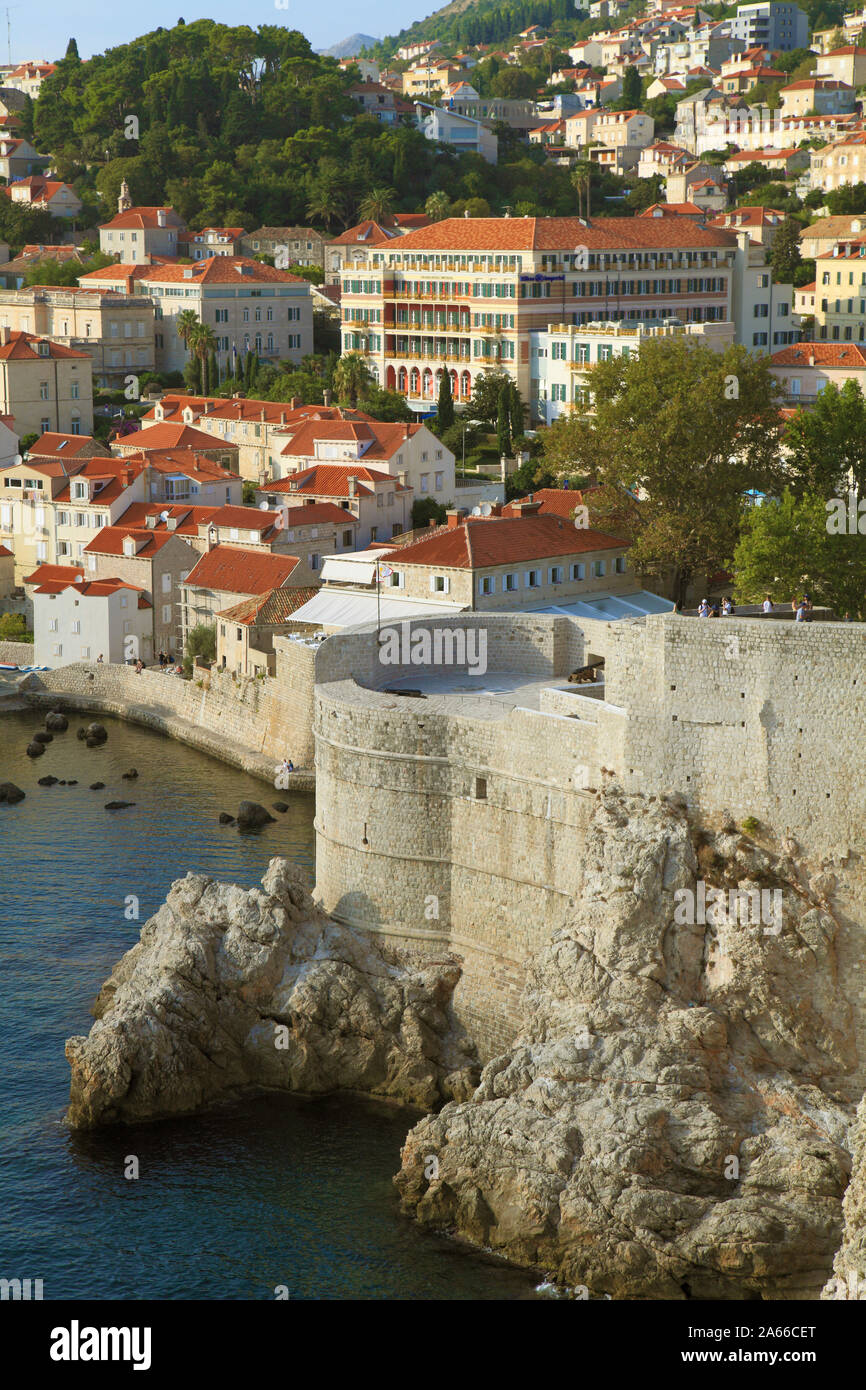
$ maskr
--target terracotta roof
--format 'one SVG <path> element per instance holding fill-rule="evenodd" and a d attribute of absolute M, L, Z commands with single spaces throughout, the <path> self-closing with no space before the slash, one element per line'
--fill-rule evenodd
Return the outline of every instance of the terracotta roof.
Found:
<path fill-rule="evenodd" d="M 292 431 L 290 439 L 281 450 L 281 455 L 285 456 L 314 458 L 316 441 L 357 441 L 368 446 L 363 450 L 362 461 L 366 464 L 368 459 L 390 460 L 401 447 L 419 431 L 421 424 L 385 423 L 371 420 L 355 421 L 306 419 Z"/>
<path fill-rule="evenodd" d="M 280 480 L 291 485 L 286 490 L 295 493 L 306 493 L 328 497 L 349 497 L 348 479 L 353 476 L 358 480 L 358 491 L 367 494 L 374 491 L 373 483 L 387 483 L 396 491 L 405 490 L 397 479 L 386 473 L 371 470 L 360 463 L 343 464 L 317 464 L 305 470 L 293 474 L 290 479 Z"/>
<path fill-rule="evenodd" d="M 25 577 L 23 581 L 24 585 L 37 584 L 43 584 L 51 582 L 64 584 L 74 580 L 76 576 L 83 576 L 84 570 L 82 566 L 66 566 L 46 563 L 38 566 L 31 575 Z"/>
<path fill-rule="evenodd" d="M 103 505 L 118 498 L 142 472 L 145 463 L 138 461 L 132 462 L 125 458 L 96 456 L 82 460 L 77 460 L 71 472 L 76 481 L 84 479 L 103 484 L 95 492 L 92 500 L 94 504 Z M 69 481 L 54 498 L 55 503 L 69 501 L 71 497 Z M 130 482 L 124 481 L 124 474 L 131 475 Z"/>
<path fill-rule="evenodd" d="M 302 278 L 247 257 L 216 255 L 188 264 L 166 263 L 146 267 L 145 274 L 138 278 L 149 283 L 175 283 L 179 282 L 206 283 L 229 283 L 238 285 L 246 283 L 264 282 L 293 283 L 308 287 L 309 282 Z"/>
<path fill-rule="evenodd" d="M 244 398 L 240 399 L 231 398 L 188 396 L 169 392 L 142 418 L 147 421 L 156 421 L 156 405 L 162 406 L 166 422 L 181 417 L 188 407 L 196 416 L 231 421 L 247 421 L 255 423 L 282 424 L 284 414 L 286 426 L 310 418 L 329 420 L 369 420 L 373 418 L 361 411 L 336 406 L 310 405 L 291 406 L 289 402 L 275 402 Z"/>
<path fill-rule="evenodd" d="M 115 523 L 117 527 L 150 532 L 198 536 L 198 526 L 209 522 L 220 508 L 212 505 L 191 505 L 186 503 L 134 502 L 129 505 Z M 176 522 L 170 532 L 163 515 Z M 154 525 L 149 527 L 147 523 L 149 517 L 154 518 Z"/>
<path fill-rule="evenodd" d="M 185 224 L 172 208 L 167 206 L 137 206 L 116 214 L 110 221 L 100 225 L 100 229 L 160 229 L 159 213 L 165 214 L 166 228 L 183 229 Z"/>
<path fill-rule="evenodd" d="M 286 529 L 304 525 L 321 525 L 332 524 L 340 526 L 360 526 L 359 519 L 346 509 L 329 502 L 315 502 L 291 506 L 291 494 L 283 499 L 287 509 Z M 262 494 L 279 493 L 286 494 L 288 479 L 283 479 L 276 483 L 267 485 L 260 490 Z"/>
<path fill-rule="evenodd" d="M 13 551 L 9 550 L 5 545 L 0 544 L 0 558 L 6 558 L 13 557 Z"/>
<path fill-rule="evenodd" d="M 0 345 L 0 360 L 15 360 L 38 361 L 47 359 L 68 359 L 89 360 L 89 353 L 71 349 L 38 335 L 11 330 L 8 343 Z M 47 354 L 39 354 L 32 345 L 46 342 L 49 350 Z"/>
<path fill-rule="evenodd" d="M 258 594 L 228 609 L 220 611 L 216 616 L 243 625 L 280 625 L 286 622 L 296 610 L 316 595 L 318 588 L 290 587 L 274 588 L 262 594 Z"/>
<path fill-rule="evenodd" d="M 206 588 L 245 595 L 260 594 L 285 584 L 299 563 L 298 557 L 244 549 L 220 543 L 202 556 L 184 582 L 187 586 Z"/>
<path fill-rule="evenodd" d="M 690 201 L 681 203 L 654 203 L 636 215 L 642 218 L 651 218 L 677 216 L 704 216 L 703 210 Z"/>
<path fill-rule="evenodd" d="M 827 90 L 845 89 L 853 93 L 853 87 L 847 83 L 826 77 L 813 77 L 797 80 L 781 88 L 781 93 L 803 90 L 812 90 L 816 88 Z"/>
<path fill-rule="evenodd" d="M 152 604 L 145 598 L 142 588 L 115 577 L 80 582 L 70 581 L 42 583 L 35 592 L 39 594 L 59 593 L 70 587 L 75 589 L 76 593 L 89 597 L 107 597 L 122 589 L 138 593 L 138 609 L 151 608 Z"/>
<path fill-rule="evenodd" d="M 104 446 L 91 435 L 77 435 L 54 432 L 46 432 L 29 447 L 28 455 L 31 460 L 36 456 L 89 457 L 96 456 Z"/>
<path fill-rule="evenodd" d="M 776 366 L 789 366 L 808 367 L 813 357 L 815 367 L 834 368 L 848 367 L 854 369 L 866 367 L 866 356 L 863 349 L 853 343 L 802 342 L 782 349 L 771 356 L 771 365 Z"/>
<path fill-rule="evenodd" d="M 215 514 L 208 520 L 215 525 L 233 528 L 241 528 L 263 532 L 273 529 L 280 514 L 259 508 L 239 505 L 226 505 L 216 509 Z"/>
<path fill-rule="evenodd" d="M 85 547 L 85 553 L 104 554 L 118 556 L 124 556 L 124 541 L 131 536 L 136 542 L 136 550 L 134 558 L 150 559 L 171 540 L 173 534 L 165 529 L 153 531 L 144 527 L 134 527 L 120 524 L 101 528 L 96 535 Z"/>
<path fill-rule="evenodd" d="M 237 450 L 238 446 L 230 441 L 224 441 L 203 431 L 182 423 L 177 424 L 164 421 L 149 425 L 131 435 L 117 440 L 117 447 L 127 447 L 143 452 L 183 449 L 196 450 Z"/>
<path fill-rule="evenodd" d="M 537 515 L 555 515 L 568 520 L 572 519 L 576 507 L 584 504 L 587 494 L 598 489 L 597 484 L 585 489 L 541 488 L 521 498 L 515 498 L 502 506 L 502 515 L 506 517 L 520 515 L 515 509 L 522 503 L 541 503 Z"/>
<path fill-rule="evenodd" d="M 159 472 L 169 474 L 181 474 L 197 479 L 203 478 L 218 481 L 238 481 L 238 476 L 190 448 L 181 448 L 174 450 L 165 450 L 142 453 L 128 453 L 122 456 L 127 463 L 134 462 L 145 464 Z"/>
<path fill-rule="evenodd" d="M 605 533 L 574 526 L 556 515 L 534 515 L 484 520 L 470 520 L 453 528 L 441 530 L 434 536 L 391 552 L 398 564 L 440 565 L 447 568 L 474 569 L 510 564 L 519 564 L 550 557 L 609 549 L 626 550 L 626 542 Z"/>
<path fill-rule="evenodd" d="M 728 247 L 732 245 L 730 235 L 719 229 L 705 229 L 692 224 L 684 243 L 682 227 L 664 219 L 603 218 L 588 227 L 579 218 L 449 218 L 401 238 L 400 253 L 411 254 L 417 251 L 436 250 L 521 251 L 570 250 L 577 245 L 585 245 L 590 250 L 613 248 L 650 247 Z"/>
<path fill-rule="evenodd" d="M 792 147 L 785 149 L 765 149 L 750 151 L 741 151 L 728 155 L 726 161 L 728 163 L 743 163 L 756 162 L 762 160 L 786 160 L 799 151 Z"/>
<path fill-rule="evenodd" d="M 142 279 L 145 273 L 153 268 L 149 265 L 125 264 L 119 263 L 85 273 L 78 277 L 79 286 L 88 280 L 99 281 L 112 281 L 122 284 L 127 292 L 130 292 L 135 281 Z M 0 274 L 4 268 L 0 266 Z"/>

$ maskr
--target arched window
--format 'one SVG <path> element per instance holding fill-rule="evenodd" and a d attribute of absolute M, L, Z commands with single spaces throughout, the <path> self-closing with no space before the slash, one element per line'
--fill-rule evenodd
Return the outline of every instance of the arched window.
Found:
<path fill-rule="evenodd" d="M 400 367 L 398 375 L 398 389 L 400 392 L 405 394 L 407 390 L 408 378 L 406 367 Z"/>
<path fill-rule="evenodd" d="M 424 391 L 423 393 L 425 398 L 432 399 L 433 395 L 433 371 L 429 368 L 424 369 Z"/>
<path fill-rule="evenodd" d="M 386 372 L 386 389 L 396 389 L 396 373 L 393 366 L 388 366 Z"/>
<path fill-rule="evenodd" d="M 471 375 L 469 371 L 463 371 L 461 378 L 461 399 L 468 400 L 471 395 Z"/>
<path fill-rule="evenodd" d="M 418 368 L 413 368 L 411 372 L 411 394 L 417 396 L 420 392 L 420 373 Z"/>
<path fill-rule="evenodd" d="M 452 396 L 455 400 L 458 396 L 458 374 L 454 369 L 449 372 Z"/>

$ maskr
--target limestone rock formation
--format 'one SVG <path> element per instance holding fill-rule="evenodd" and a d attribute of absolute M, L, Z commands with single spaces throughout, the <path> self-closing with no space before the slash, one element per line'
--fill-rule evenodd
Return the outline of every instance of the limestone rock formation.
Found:
<path fill-rule="evenodd" d="M 860 1104 L 851 1136 L 851 1145 L 853 1153 L 853 1169 L 850 1183 L 844 1199 L 843 1207 L 845 1222 L 842 1243 L 833 1265 L 833 1273 L 822 1293 L 823 1299 L 866 1301 L 866 1095 Z"/>
<path fill-rule="evenodd" d="M 449 1003 L 461 971 L 453 959 L 426 960 L 416 968 L 387 952 L 374 938 L 338 925 L 314 906 L 301 871 L 282 858 L 272 860 L 260 888 L 246 890 L 192 874 L 174 883 L 164 904 L 142 929 L 140 941 L 120 961 L 99 995 L 89 1036 L 68 1039 L 66 1051 L 71 1067 L 70 1124 L 84 1128 L 120 1121 L 131 1122 L 193 1110 L 221 1096 L 259 1085 L 310 1094 L 350 1088 L 426 1108 L 456 1094 L 470 1093 L 478 1077 L 471 1050 L 451 1021 Z"/>
<path fill-rule="evenodd" d="M 626 795 L 614 784 L 600 792 L 587 837 L 583 894 L 528 974 L 522 1031 L 509 1051 L 487 1064 L 475 1094 L 421 1120 L 408 1135 L 397 1180 L 405 1209 L 429 1228 L 449 1231 L 598 1297 L 677 1298 L 818 1297 L 839 1242 L 842 1198 L 850 1166 L 845 1140 L 852 1107 L 845 1076 L 855 1062 L 851 1014 L 836 967 L 836 923 L 823 897 L 832 885 L 813 883 L 790 856 L 776 857 L 731 828 L 695 833 L 680 801 Z M 708 886 L 767 891 L 765 922 L 750 925 L 712 901 Z"/>

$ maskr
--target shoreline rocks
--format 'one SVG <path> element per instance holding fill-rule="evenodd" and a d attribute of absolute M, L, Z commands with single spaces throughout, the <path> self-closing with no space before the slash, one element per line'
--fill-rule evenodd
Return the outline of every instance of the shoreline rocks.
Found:
<path fill-rule="evenodd" d="M 569 919 L 529 970 L 522 1031 L 510 1049 L 486 1066 L 475 1094 L 419 1121 L 407 1137 L 397 1182 L 404 1210 L 427 1228 L 447 1232 L 600 1297 L 665 1299 L 816 1298 L 826 1278 L 840 1237 L 842 1202 L 850 1166 L 846 1135 L 852 1108 L 844 1080 L 855 1064 L 852 1017 L 836 965 L 837 924 L 793 860 L 776 857 L 735 832 L 693 834 L 681 805 L 626 795 L 613 785 L 601 793 L 586 837 L 584 890 Z M 766 926 L 698 919 L 699 881 L 727 889 L 781 891 L 782 914 Z"/>
<path fill-rule="evenodd" d="M 449 1004 L 461 970 L 452 956 L 415 963 L 371 936 L 340 926 L 315 907 L 301 871 L 279 857 L 272 860 L 259 888 L 247 890 L 193 874 L 174 883 L 164 904 L 142 929 L 140 941 L 122 958 L 96 1000 L 94 1025 L 87 1037 L 70 1037 L 65 1048 L 71 1069 L 69 1124 L 77 1128 L 145 1120 L 194 1111 L 221 1097 L 264 1086 L 312 1095 L 347 1089 L 427 1108 L 455 1095 L 470 1094 L 479 1076 L 472 1048 L 452 1018 Z"/>

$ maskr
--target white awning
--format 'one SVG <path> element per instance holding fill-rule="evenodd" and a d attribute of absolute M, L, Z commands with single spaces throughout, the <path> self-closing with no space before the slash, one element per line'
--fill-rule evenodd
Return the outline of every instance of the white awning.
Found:
<path fill-rule="evenodd" d="M 559 604 L 544 604 L 529 611 L 547 614 L 557 614 L 580 618 L 604 620 L 615 620 L 632 617 L 643 617 L 651 614 L 671 612 L 675 609 L 673 602 L 650 592 L 641 590 L 626 594 L 590 594 L 584 599 L 572 599 Z"/>
<path fill-rule="evenodd" d="M 377 622 L 377 600 L 375 592 L 369 594 L 352 591 L 322 588 L 305 604 L 291 615 L 290 621 L 339 628 L 352 627 Z M 432 604 L 405 598 L 395 598 L 383 591 L 379 604 L 379 616 L 383 622 L 391 622 L 418 616 L 445 616 L 462 611 L 461 605 Z"/>

